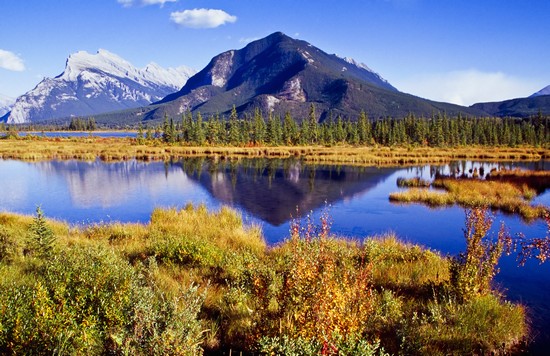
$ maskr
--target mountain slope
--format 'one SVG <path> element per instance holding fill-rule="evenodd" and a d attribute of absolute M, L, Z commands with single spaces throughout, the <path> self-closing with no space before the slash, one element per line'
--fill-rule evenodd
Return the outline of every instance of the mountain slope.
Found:
<path fill-rule="evenodd" d="M 0 117 L 1 117 L 11 110 L 11 108 L 15 102 L 15 99 L 5 96 L 0 94 Z"/>
<path fill-rule="evenodd" d="M 545 115 L 550 115 L 550 95 L 541 95 L 537 96 L 533 96 L 526 98 L 520 98 L 508 100 L 500 102 L 478 103 L 472 105 L 472 108 L 484 111 L 491 115 L 503 117 L 509 116 L 516 117 L 526 117 L 536 115 L 540 112 Z"/>
<path fill-rule="evenodd" d="M 176 69 L 165 69 L 153 63 L 140 70 L 120 57 L 105 50 L 99 50 L 95 55 L 82 51 L 69 56 L 64 72 L 55 78 L 45 78 L 32 90 L 17 99 L 10 113 L 4 117 L 4 121 L 11 123 L 19 123 L 75 116 L 87 116 L 105 112 L 138 107 L 147 105 L 182 87 L 188 78 L 195 72 L 191 69 L 183 67 Z"/>
<path fill-rule="evenodd" d="M 350 59 L 328 54 L 304 41 L 293 39 L 279 32 L 253 42 L 242 49 L 227 51 L 213 58 L 205 68 L 189 79 L 184 87 L 179 91 L 169 95 L 149 108 L 141 110 L 140 114 L 146 119 L 159 119 L 166 114 L 175 118 L 187 111 L 199 111 L 204 114 L 228 113 L 234 104 L 239 112 L 252 112 L 256 107 L 266 112 L 271 111 L 281 115 L 288 111 L 296 118 L 306 117 L 310 104 L 315 104 L 322 121 L 330 113 L 354 118 L 364 109 L 370 117 L 402 117 L 411 112 L 420 115 L 430 115 L 435 112 L 460 113 L 482 115 L 480 111 L 451 104 L 433 102 L 400 92 L 380 76 L 366 66 Z"/>
<path fill-rule="evenodd" d="M 530 96 L 531 98 L 534 97 L 546 95 L 550 95 L 550 85 L 547 86 L 539 91 L 535 93 Z"/>

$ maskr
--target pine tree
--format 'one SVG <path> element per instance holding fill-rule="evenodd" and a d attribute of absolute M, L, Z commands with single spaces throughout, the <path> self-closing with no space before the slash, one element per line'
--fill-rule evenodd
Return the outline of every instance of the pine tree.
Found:
<path fill-rule="evenodd" d="M 291 116 L 289 112 L 286 112 L 284 119 L 283 126 L 283 143 L 286 145 L 293 145 L 297 144 L 298 140 L 298 127 L 295 120 Z"/>
<path fill-rule="evenodd" d="M 240 142 L 240 138 L 241 134 L 240 133 L 238 119 L 235 105 L 233 105 L 229 119 L 229 143 L 233 145 L 238 145 Z"/>
<path fill-rule="evenodd" d="M 137 143 L 141 145 L 142 144 L 144 144 L 144 137 L 143 126 L 141 122 L 140 121 L 138 128 L 136 139 L 137 139 Z"/>
<path fill-rule="evenodd" d="M 320 135 L 318 122 L 316 114 L 315 105 L 312 103 L 310 106 L 308 118 L 308 122 L 307 123 L 309 127 L 309 142 L 307 143 L 314 144 L 318 144 L 319 142 L 319 137 Z"/>
<path fill-rule="evenodd" d="M 53 252 L 56 237 L 51 229 L 47 224 L 46 219 L 39 205 L 36 209 L 36 215 L 29 229 L 29 241 L 28 246 L 31 253 L 39 257 L 44 258 L 50 257 Z"/>
<path fill-rule="evenodd" d="M 194 138 L 194 142 L 198 145 L 202 145 L 204 144 L 206 139 L 204 130 L 203 123 L 202 115 L 198 111 L 196 118 L 196 123 L 195 121 L 193 126 Z"/>
<path fill-rule="evenodd" d="M 146 128 L 145 138 L 147 141 L 151 141 L 153 138 L 153 133 L 151 128 L 149 127 Z"/>
<path fill-rule="evenodd" d="M 370 143 L 372 135 L 371 130 L 371 126 L 367 116 L 365 112 L 361 111 L 358 121 L 358 127 L 359 143 L 364 145 Z"/>
<path fill-rule="evenodd" d="M 266 124 L 262 114 L 258 107 L 257 109 L 256 107 L 254 114 L 254 118 L 253 139 L 256 144 L 261 145 L 264 143 L 266 134 Z"/>

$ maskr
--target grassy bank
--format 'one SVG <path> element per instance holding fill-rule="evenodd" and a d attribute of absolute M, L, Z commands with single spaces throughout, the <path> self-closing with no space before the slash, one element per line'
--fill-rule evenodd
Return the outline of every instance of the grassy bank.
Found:
<path fill-rule="evenodd" d="M 397 180 L 402 187 L 413 187 L 405 191 L 391 193 L 389 198 L 393 201 L 407 203 L 419 202 L 431 206 L 458 205 L 468 208 L 479 206 L 485 206 L 508 213 L 517 214 L 527 220 L 532 220 L 544 217 L 549 208 L 545 206 L 531 204 L 531 200 L 537 195 L 550 187 L 550 171 L 501 170 L 491 172 L 486 179 L 475 178 L 445 177 L 435 179 L 432 183 L 417 178 Z M 428 189 L 429 185 L 437 190 Z"/>
<path fill-rule="evenodd" d="M 323 354 L 367 355 L 382 352 L 413 354 L 465 354 L 513 351 L 527 334 L 525 311 L 521 306 L 509 303 L 490 290 L 470 288 L 464 293 L 456 286 L 471 286 L 463 278 L 460 285 L 455 285 L 452 276 L 458 265 L 432 251 L 400 242 L 393 234 L 360 240 L 343 240 L 331 235 L 325 218 L 318 224 L 294 222 L 291 226 L 291 237 L 276 246 L 267 247 L 257 226 L 245 227 L 238 213 L 226 208 L 211 213 L 203 206 L 181 209 L 154 210 L 149 224 L 99 224 L 76 229 L 62 223 L 4 213 L 0 217 L 0 353 L 43 352 L 102 354 L 113 353 L 150 354 L 217 354 L 222 351 L 312 355 Z"/>
<path fill-rule="evenodd" d="M 196 147 L 164 144 L 159 142 L 139 145 L 135 139 L 127 138 L 58 138 L 26 137 L 17 139 L 0 139 L 0 158 L 35 161 L 37 160 L 64 159 L 93 160 L 98 158 L 105 161 L 112 161 L 133 159 L 144 160 L 164 160 L 203 156 L 237 159 L 242 158 L 264 157 L 273 158 L 298 157 L 311 163 L 361 165 L 411 165 L 433 163 L 445 163 L 455 160 L 482 160 L 489 161 L 538 160 L 550 158 L 550 149 L 528 147 L 520 148 L 464 147 L 449 148 L 409 147 L 347 146 L 294 146 L 236 147 L 222 146 L 218 147 L 202 146 Z"/>

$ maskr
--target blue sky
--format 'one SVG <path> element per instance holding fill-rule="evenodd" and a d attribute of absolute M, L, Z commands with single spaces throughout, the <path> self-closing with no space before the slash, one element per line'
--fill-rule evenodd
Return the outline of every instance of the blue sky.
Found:
<path fill-rule="evenodd" d="M 214 55 L 227 50 L 242 48 L 250 41 L 278 31 L 309 42 L 327 52 L 350 57 L 366 64 L 400 90 L 427 98 L 467 105 L 480 101 L 492 101 L 528 96 L 550 84 L 550 20 L 550 0 L 321 0 L 202 0 L 1 0 L 0 5 L 0 94 L 15 97 L 29 91 L 44 77 L 53 77 L 62 73 L 67 55 L 82 50 L 93 53 L 102 48 L 117 54 L 140 68 L 153 61 L 165 67 L 189 66 L 201 70 Z"/>

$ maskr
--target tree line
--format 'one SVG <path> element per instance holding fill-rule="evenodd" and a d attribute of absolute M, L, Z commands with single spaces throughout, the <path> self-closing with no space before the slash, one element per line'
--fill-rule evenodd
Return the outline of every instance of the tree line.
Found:
<path fill-rule="evenodd" d="M 351 145 L 414 146 L 447 147 L 478 145 L 515 147 L 519 145 L 546 146 L 550 145 L 550 118 L 541 114 L 527 119 L 484 117 L 450 117 L 445 114 L 437 113 L 428 118 L 416 116 L 412 113 L 402 119 L 387 118 L 370 120 L 365 112 L 361 112 L 357 120 L 343 119 L 340 115 L 335 118 L 330 115 L 324 122 L 318 122 L 314 104 L 312 105 L 306 118 L 298 121 L 287 112 L 283 118 L 270 113 L 266 116 L 257 108 L 252 115 L 239 117 L 234 106 L 227 120 L 216 114 L 205 120 L 199 112 L 194 115 L 190 112 L 183 114 L 181 120 L 176 121 L 166 116 L 162 125 L 154 127 L 144 127 L 140 124 L 137 135 L 138 142 L 143 143 L 152 140 L 160 140 L 166 143 L 175 143 L 199 145 L 272 146 L 293 145 L 336 145 L 347 144 Z"/>

